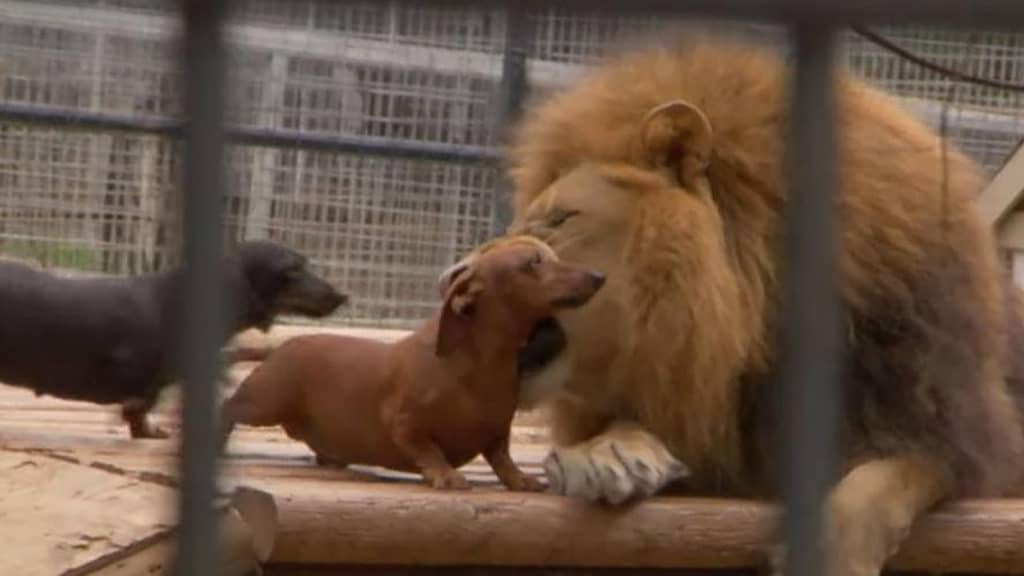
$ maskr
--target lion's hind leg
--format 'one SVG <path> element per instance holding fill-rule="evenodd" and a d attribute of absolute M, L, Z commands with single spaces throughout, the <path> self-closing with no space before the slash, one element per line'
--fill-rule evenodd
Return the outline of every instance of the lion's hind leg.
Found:
<path fill-rule="evenodd" d="M 953 476 L 949 468 L 933 458 L 922 456 L 895 456 L 866 461 L 854 467 L 831 491 L 827 500 L 825 535 L 830 567 L 829 576 L 878 576 L 889 558 L 897 552 L 918 517 L 952 494 L 954 483 Z M 774 574 L 780 575 L 784 573 L 781 556 L 775 558 Z"/>

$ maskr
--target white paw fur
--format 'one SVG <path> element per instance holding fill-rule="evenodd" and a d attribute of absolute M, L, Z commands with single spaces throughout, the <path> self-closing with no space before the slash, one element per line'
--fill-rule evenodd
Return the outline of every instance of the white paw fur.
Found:
<path fill-rule="evenodd" d="M 549 492 L 594 501 L 605 501 L 612 504 L 619 504 L 634 498 L 651 496 L 669 484 L 688 475 L 688 468 L 669 453 L 662 443 L 650 434 L 633 424 L 623 423 L 612 427 L 604 433 L 578 445 L 554 448 L 544 460 L 544 466 L 548 480 Z"/>

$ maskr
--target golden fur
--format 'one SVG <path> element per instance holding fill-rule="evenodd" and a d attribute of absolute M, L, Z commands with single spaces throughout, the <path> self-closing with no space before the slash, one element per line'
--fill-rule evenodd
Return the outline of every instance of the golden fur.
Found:
<path fill-rule="evenodd" d="M 510 230 L 534 234 L 550 243 L 563 259 L 603 269 L 609 278 L 605 289 L 586 308 L 559 316 L 569 337 L 572 366 L 552 421 L 557 446 L 589 442 L 615 422 L 632 422 L 661 440 L 691 471 L 690 485 L 698 491 L 740 495 L 776 495 L 776 433 L 780 415 L 771 409 L 781 271 L 779 265 L 786 183 L 783 172 L 788 100 L 785 63 L 772 52 L 703 39 L 687 46 L 640 51 L 608 62 L 579 83 L 535 107 L 524 119 L 511 153 L 517 219 Z M 951 148 L 944 168 L 941 140 L 885 95 L 840 72 L 837 89 L 840 138 L 841 286 L 848 327 L 847 393 L 842 428 L 843 473 L 873 461 L 873 467 L 847 478 L 880 477 L 878 499 L 899 498 L 910 518 L 945 496 L 1002 494 L 1018 478 L 1023 446 L 1019 409 L 1008 386 L 1007 318 L 1018 309 L 1007 306 L 1007 286 L 989 229 L 977 217 L 972 202 L 985 180 L 967 157 Z M 711 129 L 708 161 L 693 163 L 686 145 L 700 127 L 695 120 L 664 137 L 644 119 L 655 107 L 680 99 L 699 112 L 681 111 L 684 118 L 706 117 Z M 923 478 L 914 497 L 893 487 L 903 477 Z M 834 503 L 835 510 L 850 508 L 852 489 Z M 850 554 L 882 555 L 865 548 Z M 905 528 L 893 519 L 892 533 Z"/>

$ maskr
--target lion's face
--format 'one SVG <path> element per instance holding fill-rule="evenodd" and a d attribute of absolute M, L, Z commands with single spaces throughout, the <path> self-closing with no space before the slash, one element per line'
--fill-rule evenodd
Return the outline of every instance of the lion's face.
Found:
<path fill-rule="evenodd" d="M 583 163 L 552 183 L 509 228 L 510 233 L 526 234 L 540 238 L 555 250 L 560 258 L 577 262 L 613 273 L 621 263 L 635 206 L 635 194 L 604 177 L 600 166 L 589 163 Z"/>
<path fill-rule="evenodd" d="M 509 228 L 510 233 L 531 235 L 542 239 L 552 247 L 561 259 L 602 270 L 608 279 L 603 290 L 581 309 L 564 311 L 555 318 L 567 335 L 568 347 L 547 369 L 523 382 L 533 405 L 574 387 L 573 380 L 586 384 L 585 379 L 571 379 L 570 375 L 586 373 L 606 365 L 616 346 L 615 337 L 607 328 L 620 323 L 623 297 L 623 282 L 622 263 L 632 216 L 632 203 L 628 192 L 603 178 L 597 165 L 582 164 L 552 183 Z M 585 342 L 580 342 L 583 334 L 588 335 Z M 575 389 L 576 394 L 587 391 Z"/>
<path fill-rule="evenodd" d="M 634 270 L 632 265 L 638 230 L 646 210 L 659 199 L 658 176 L 626 167 L 603 165 L 583 162 L 550 184 L 510 226 L 509 233 L 535 236 L 550 245 L 562 260 L 583 265 L 604 271 L 607 277 L 605 288 L 584 307 L 559 313 L 556 318 L 568 337 L 567 358 L 559 358 L 555 366 L 535 382 L 523 382 L 527 389 L 544 387 L 544 397 L 560 391 L 593 397 L 591 385 L 604 389 L 603 378 L 608 377 L 620 353 L 629 342 L 628 327 L 632 324 Z M 639 175 L 646 186 L 639 187 L 622 175 L 623 170 Z M 601 380 L 587 375 L 602 374 Z"/>
<path fill-rule="evenodd" d="M 603 270 L 608 278 L 604 288 L 587 306 L 556 316 L 565 333 L 565 351 L 546 368 L 523 380 L 524 389 L 544 388 L 549 398 L 555 389 L 580 398 L 594 414 L 629 412 L 656 421 L 664 400 L 653 395 L 637 405 L 633 389 L 640 380 L 648 387 L 665 387 L 665 394 L 679 395 L 678 387 L 693 383 L 693 394 L 732 379 L 736 362 L 722 362 L 723 358 L 742 358 L 745 343 L 742 329 L 730 329 L 746 314 L 708 173 L 712 144 L 710 123 L 700 110 L 684 101 L 671 101 L 655 107 L 639 120 L 633 137 L 636 153 L 623 156 L 603 154 L 556 156 L 559 164 L 533 170 L 535 174 L 552 175 L 546 185 L 538 178 L 522 180 L 528 188 L 519 191 L 520 203 L 510 233 L 534 235 L 549 244 L 561 259 Z M 543 156 L 527 161 L 543 164 Z"/>

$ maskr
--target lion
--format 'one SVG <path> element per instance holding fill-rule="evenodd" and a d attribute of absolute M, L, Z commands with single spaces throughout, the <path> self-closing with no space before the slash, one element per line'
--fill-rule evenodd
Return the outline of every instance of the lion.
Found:
<path fill-rule="evenodd" d="M 682 44 L 635 50 L 603 62 L 574 84 L 527 109 L 509 149 L 515 217 L 507 233 L 533 235 L 550 244 L 562 259 L 604 270 L 608 279 L 603 291 L 584 308 L 558 315 L 556 325 L 566 335 L 538 368 L 523 376 L 524 390 L 544 389 L 550 401 L 553 448 L 544 464 L 553 492 L 616 504 L 658 493 L 680 480 L 693 494 L 778 498 L 779 427 L 786 413 L 775 406 L 781 272 L 779 250 L 785 229 L 786 180 L 784 166 L 789 101 L 788 64 L 771 49 L 710 37 Z M 894 99 L 839 69 L 836 73 L 840 224 L 839 278 L 847 349 L 840 445 L 841 474 L 828 495 L 826 537 L 833 576 L 878 575 L 919 516 L 949 498 L 1005 495 L 1023 479 L 1019 465 L 1024 448 L 1018 378 L 1008 341 L 1024 323 L 990 231 L 977 215 L 972 201 L 986 181 L 977 165 L 903 110 Z"/>

